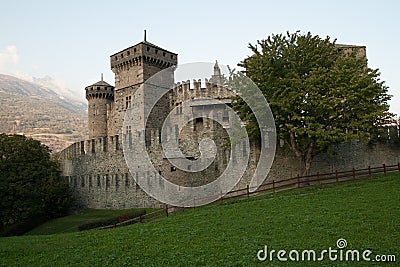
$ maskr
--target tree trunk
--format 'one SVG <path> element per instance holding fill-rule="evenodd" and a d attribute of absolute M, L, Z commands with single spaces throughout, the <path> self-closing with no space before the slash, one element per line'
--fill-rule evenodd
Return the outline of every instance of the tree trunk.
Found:
<path fill-rule="evenodd" d="M 306 148 L 307 149 L 302 150 L 298 148 L 296 144 L 296 140 L 294 132 L 290 132 L 290 147 L 291 149 L 299 160 L 300 168 L 300 175 L 303 176 L 309 175 L 310 173 L 311 166 L 315 144 L 315 140 L 314 138 L 310 138 L 310 140 Z"/>
<path fill-rule="evenodd" d="M 310 175 L 310 171 L 312 162 L 314 149 L 315 145 L 315 140 L 311 139 L 307 147 L 304 151 L 303 153 L 296 154 L 296 155 L 299 160 L 300 170 L 300 174 L 302 177 Z M 308 178 L 303 178 L 303 181 L 307 183 L 308 185 Z"/>
<path fill-rule="evenodd" d="M 315 141 L 314 139 L 311 139 L 307 149 L 305 152 L 304 168 L 304 172 L 303 177 L 304 175 L 308 175 L 310 174 L 310 170 L 313 156 Z"/>

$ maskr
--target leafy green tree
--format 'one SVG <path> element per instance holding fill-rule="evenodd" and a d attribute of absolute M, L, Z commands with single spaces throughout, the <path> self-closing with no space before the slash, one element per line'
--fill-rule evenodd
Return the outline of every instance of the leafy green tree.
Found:
<path fill-rule="evenodd" d="M 239 66 L 244 67 L 246 75 L 253 80 L 263 93 L 269 103 L 274 116 L 279 138 L 283 140 L 289 146 L 301 163 L 302 169 L 301 174 L 305 175 L 309 173 L 313 157 L 319 152 L 329 149 L 330 144 L 356 139 L 362 140 L 368 137 L 370 132 L 377 127 L 388 122 L 391 116 L 388 112 L 388 101 L 391 97 L 387 92 L 387 88 L 381 80 L 379 70 L 367 68 L 367 58 L 357 55 L 357 50 L 351 53 L 339 51 L 335 44 L 329 37 L 322 39 L 317 35 L 286 32 L 288 33 L 269 36 L 266 40 L 257 41 L 256 45 L 248 44 L 253 54 L 242 61 Z M 237 98 L 232 105 L 247 122 L 247 126 L 255 138 L 259 132 L 255 130 L 257 123 L 250 109 L 241 99 Z"/>
<path fill-rule="evenodd" d="M 49 149 L 38 141 L 19 135 L 10 135 L 0 134 L 0 218 L 1 222 L 0 227 L 0 235 L 6 235 L 21 234 L 45 220 L 63 215 L 67 210 L 71 202 L 71 197 L 67 185 L 59 180 L 57 163 L 51 159 Z"/>

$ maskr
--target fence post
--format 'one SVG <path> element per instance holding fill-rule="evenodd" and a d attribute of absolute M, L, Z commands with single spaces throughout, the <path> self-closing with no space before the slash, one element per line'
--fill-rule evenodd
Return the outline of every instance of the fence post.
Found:
<path fill-rule="evenodd" d="M 139 223 L 142 223 L 142 216 L 144 215 L 140 215 L 139 218 Z"/>
<path fill-rule="evenodd" d="M 167 218 L 169 214 L 168 213 L 168 203 L 165 208 L 166 216 Z"/>
<path fill-rule="evenodd" d="M 300 188 L 300 177 L 298 173 L 297 176 L 297 187 Z"/>
<path fill-rule="evenodd" d="M 249 187 L 248 183 L 246 187 L 247 192 L 247 196 L 249 199 Z"/>
<path fill-rule="evenodd" d="M 275 193 L 275 181 L 273 179 L 272 183 L 273 181 L 273 193 Z"/>
<path fill-rule="evenodd" d="M 352 171 L 353 180 L 355 180 L 355 169 L 353 166 Z"/>
<path fill-rule="evenodd" d="M 338 180 L 338 171 L 336 168 L 335 175 L 336 183 L 340 182 Z"/>
<path fill-rule="evenodd" d="M 371 169 L 370 164 L 368 167 L 368 172 L 370 178 L 371 176 Z"/>
<path fill-rule="evenodd" d="M 384 173 L 386 176 L 386 166 L 387 165 L 383 164 Z"/>

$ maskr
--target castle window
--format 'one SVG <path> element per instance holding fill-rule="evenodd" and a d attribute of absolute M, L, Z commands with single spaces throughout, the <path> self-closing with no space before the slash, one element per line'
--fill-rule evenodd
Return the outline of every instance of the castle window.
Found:
<path fill-rule="evenodd" d="M 134 52 L 136 52 L 136 48 L 134 48 Z"/>
<path fill-rule="evenodd" d="M 131 55 L 130 54 L 130 51 L 127 51 L 127 56 Z"/>
<path fill-rule="evenodd" d="M 119 137 L 117 134 L 115 137 L 115 150 L 119 150 Z"/>
<path fill-rule="evenodd" d="M 126 127 L 126 133 L 128 140 L 129 148 L 132 148 L 132 134 L 131 125 L 127 126 Z"/>
<path fill-rule="evenodd" d="M 85 185 L 85 177 L 83 176 L 81 176 L 81 187 L 84 187 Z"/>
<path fill-rule="evenodd" d="M 147 51 L 150 51 L 150 47 L 147 47 Z"/>
<path fill-rule="evenodd" d="M 89 182 L 88 180 L 89 184 L 89 187 L 92 187 L 92 177 L 90 174 L 88 177 Z"/>
<path fill-rule="evenodd" d="M 171 59 L 173 59 L 173 55 L 171 55 Z"/>
<path fill-rule="evenodd" d="M 91 140 L 91 144 L 92 146 L 91 147 L 92 153 L 95 153 L 95 140 L 93 139 Z"/>
<path fill-rule="evenodd" d="M 197 118 L 195 119 L 194 130 L 200 130 L 203 126 L 203 118 Z"/>
<path fill-rule="evenodd" d="M 163 54 L 164 58 L 166 55 L 166 53 L 164 51 Z"/>
<path fill-rule="evenodd" d="M 129 97 L 126 97 L 126 109 L 131 108 L 131 96 L 127 96 Z"/>
<path fill-rule="evenodd" d="M 121 58 L 125 57 L 124 56 L 122 52 L 121 54 Z"/>
<path fill-rule="evenodd" d="M 129 177 L 127 172 L 125 175 L 125 187 L 129 187 Z"/>
<path fill-rule="evenodd" d="M 108 137 L 103 137 L 103 151 L 106 152 L 107 152 L 107 147 L 108 143 L 107 140 L 108 142 L 107 138 Z"/>
<path fill-rule="evenodd" d="M 115 186 L 118 187 L 119 187 L 119 179 L 118 174 L 115 174 Z"/>
<path fill-rule="evenodd" d="M 85 154 L 85 150 L 84 141 L 81 141 L 81 147 L 80 145 L 81 151 L 80 150 L 82 156 L 83 155 Z"/>
<path fill-rule="evenodd" d="M 108 174 L 105 174 L 105 181 L 106 187 L 107 189 L 110 185 L 110 180 Z"/>
<path fill-rule="evenodd" d="M 155 51 L 155 54 L 159 53 L 158 52 L 157 48 Z"/>
<path fill-rule="evenodd" d="M 171 172 L 175 172 L 176 171 L 176 167 L 175 166 L 171 166 Z"/>
<path fill-rule="evenodd" d="M 100 187 L 101 187 L 100 175 L 97 175 L 97 186 Z"/>
<path fill-rule="evenodd" d="M 118 60 L 118 56 L 115 56 L 115 60 Z"/>

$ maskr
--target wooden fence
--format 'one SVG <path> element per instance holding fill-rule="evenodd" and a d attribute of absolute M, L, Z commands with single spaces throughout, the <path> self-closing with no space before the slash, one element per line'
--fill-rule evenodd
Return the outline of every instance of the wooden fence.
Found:
<path fill-rule="evenodd" d="M 313 175 L 303 176 L 298 176 L 283 180 L 267 182 L 261 185 L 258 189 L 248 187 L 231 191 L 224 195 L 219 196 L 209 196 L 210 199 L 217 199 L 222 202 L 225 200 L 240 197 L 248 197 L 263 194 L 275 193 L 277 192 L 323 184 L 329 184 L 357 180 L 357 179 L 368 178 L 375 174 L 383 173 L 385 175 L 390 172 L 400 171 L 400 162 L 395 165 L 387 165 L 383 164 L 382 166 L 374 167 L 370 167 L 362 169 L 354 169 L 346 171 L 337 171 L 329 173 L 318 173 Z M 103 229 L 116 227 L 136 223 L 142 223 L 154 220 L 159 218 L 166 217 L 170 214 L 179 211 L 183 211 L 184 208 L 173 207 L 166 205 L 165 207 L 144 215 L 122 222 L 116 224 L 98 228 L 95 229 Z M 196 199 L 193 199 L 192 203 L 196 203 Z"/>
<path fill-rule="evenodd" d="M 342 182 L 371 177 L 372 175 L 381 173 L 385 174 L 390 172 L 399 171 L 400 173 L 400 161 L 397 165 L 387 165 L 383 164 L 382 166 L 374 167 L 370 167 L 362 169 L 354 169 L 346 171 L 338 171 L 327 173 L 321 173 L 305 176 L 298 175 L 288 179 L 268 182 L 263 184 L 255 191 L 247 185 L 247 188 L 236 190 L 229 192 L 220 199 L 227 199 L 244 196 L 256 195 L 262 193 L 273 193 L 292 189 L 312 186 L 322 184 L 329 184 Z"/>

